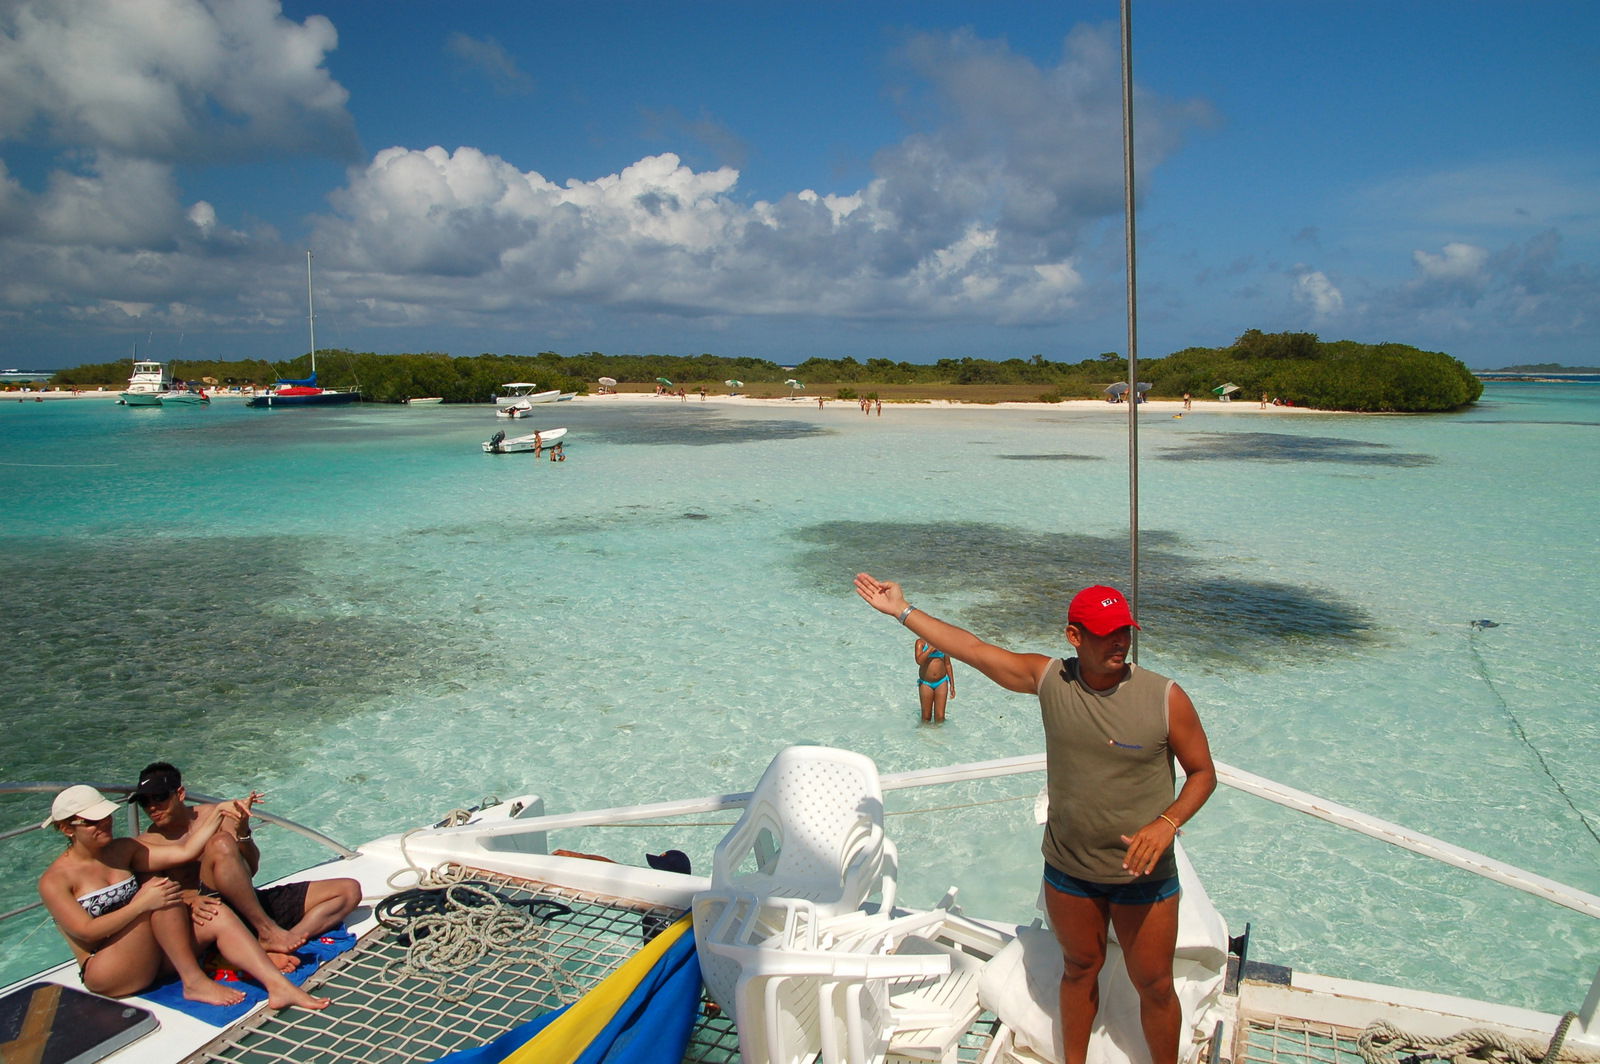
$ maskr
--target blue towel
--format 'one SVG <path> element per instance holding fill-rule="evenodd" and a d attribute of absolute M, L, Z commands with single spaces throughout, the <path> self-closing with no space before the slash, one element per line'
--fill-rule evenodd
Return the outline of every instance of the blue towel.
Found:
<path fill-rule="evenodd" d="M 167 1007 L 219 1027 L 230 1025 L 268 997 L 266 990 L 249 977 L 240 973 L 237 979 L 225 983 L 245 993 L 245 999 L 230 1007 L 193 1002 L 183 997 L 181 982 L 175 977 L 155 985 L 136 997 Z M 295 956 L 301 959 L 301 966 L 286 975 L 291 983 L 299 986 L 326 961 L 354 947 L 357 940 L 353 934 L 342 926 L 313 939 L 297 950 Z"/>

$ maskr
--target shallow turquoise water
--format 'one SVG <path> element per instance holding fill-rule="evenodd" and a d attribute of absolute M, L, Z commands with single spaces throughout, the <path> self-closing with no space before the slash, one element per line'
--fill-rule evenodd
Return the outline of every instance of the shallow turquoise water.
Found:
<path fill-rule="evenodd" d="M 155 757 L 178 762 L 202 791 L 269 790 L 273 809 L 355 842 L 495 794 L 542 793 L 552 811 L 747 789 L 781 744 L 810 740 L 862 749 L 889 771 L 1032 752 L 1039 741 L 1035 706 L 962 670 L 944 728 L 918 726 L 909 638 L 849 590 L 858 569 L 901 580 L 917 604 L 1009 645 L 1056 651 L 1066 596 L 1086 582 L 1122 582 L 1126 571 L 1125 421 L 1108 411 L 894 410 L 876 418 L 804 404 L 567 403 L 553 411 L 573 432 L 564 465 L 478 451 L 495 425 L 486 406 L 253 412 L 220 400 L 205 410 L 136 410 L 85 401 L 0 405 L 0 530 L 8 555 L 0 696 L 7 727 L 6 779 L 126 781 Z M 1219 759 L 1600 894 L 1600 681 L 1595 644 L 1600 388 L 1496 383 L 1472 412 L 1432 418 L 1146 414 L 1141 421 L 1142 663 L 1179 678 L 1200 708 Z M 1231 925 L 1253 924 L 1253 955 L 1313 970 L 1564 1009 L 1580 1003 L 1600 950 L 1599 922 L 1259 802 L 1222 791 L 1186 833 L 1191 855 Z M 890 798 L 908 902 L 930 902 L 954 882 L 971 911 L 1028 920 L 1039 879 L 1030 777 Z M 722 827 L 594 830 L 559 842 L 624 857 L 675 844 L 706 865 Z M 15 977 L 59 949 L 49 924 L 34 914 L 0 927 L 1 977 Z M 25 901 L 53 843 L 36 836 L 4 849 L 0 909 Z M 0 806 L 3 829 L 44 815 L 37 799 Z M 284 870 L 312 854 L 274 839 L 270 859 Z"/>

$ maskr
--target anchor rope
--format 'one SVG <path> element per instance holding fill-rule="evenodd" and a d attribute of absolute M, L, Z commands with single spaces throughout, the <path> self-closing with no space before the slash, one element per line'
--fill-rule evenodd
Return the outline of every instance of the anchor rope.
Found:
<path fill-rule="evenodd" d="M 552 983 L 562 1001 L 575 1001 L 583 991 L 571 974 L 549 963 L 545 944 L 549 919 L 572 913 L 568 905 L 538 898 L 515 902 L 480 882 L 466 879 L 466 868 L 448 861 L 426 870 L 415 862 L 407 850 L 406 841 L 418 828 L 401 835 L 400 846 L 404 866 L 387 877 L 387 885 L 396 889 L 399 876 L 416 876 L 415 886 L 384 898 L 373 915 L 407 950 L 386 967 L 383 977 L 396 988 L 405 980 L 434 981 L 436 995 L 443 1001 L 458 1003 L 468 999 L 482 980 L 515 965 L 531 966 Z"/>
<path fill-rule="evenodd" d="M 1544 756 L 1530 739 L 1513 709 L 1489 674 L 1488 670 L 1477 641 L 1480 628 L 1475 624 L 1468 632 L 1468 649 L 1475 663 L 1476 673 L 1489 690 L 1511 723 L 1517 736 L 1534 757 L 1540 768 L 1595 842 L 1600 846 L 1600 833 L 1574 802 L 1560 781 L 1554 774 Z"/>
<path fill-rule="evenodd" d="M 1479 1064 L 1484 1061 L 1505 1062 L 1509 1064 L 1553 1064 L 1561 1053 L 1567 1033 L 1577 1014 L 1568 1011 L 1558 1025 L 1550 1042 L 1541 1049 L 1537 1044 L 1511 1038 L 1501 1031 L 1485 1028 L 1470 1028 L 1448 1036 L 1432 1037 L 1404 1031 L 1386 1020 L 1373 1021 L 1357 1037 L 1357 1047 L 1366 1064 L 1392 1064 L 1395 1057 L 1405 1064 L 1430 1060 L 1446 1060 L 1462 1064 Z M 1568 1060 L 1592 1061 L 1600 1058 L 1589 1053 L 1568 1053 Z"/>

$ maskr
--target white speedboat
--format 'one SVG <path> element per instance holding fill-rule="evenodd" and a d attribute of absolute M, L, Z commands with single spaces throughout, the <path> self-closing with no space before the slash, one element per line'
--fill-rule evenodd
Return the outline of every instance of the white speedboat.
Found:
<path fill-rule="evenodd" d="M 528 416 L 533 406 L 557 401 L 563 396 L 559 389 L 539 390 L 538 383 L 524 382 L 513 382 L 503 385 L 500 392 L 493 397 L 497 407 L 496 416 L 511 418 Z"/>
<path fill-rule="evenodd" d="M 497 454 L 535 452 L 551 447 L 555 443 L 563 439 L 568 430 L 564 427 L 557 427 L 507 439 L 503 431 L 497 432 L 488 440 L 483 442 L 482 448 L 485 453 Z"/>
<path fill-rule="evenodd" d="M 210 399 L 204 390 L 190 387 L 180 382 L 174 389 L 164 393 L 160 396 L 161 405 L 202 405 L 210 403 Z"/>
<path fill-rule="evenodd" d="M 405 405 L 413 406 L 442 404 L 444 397 L 414 397 L 405 400 Z"/>
<path fill-rule="evenodd" d="M 355 947 L 318 968 L 303 985 L 334 1002 L 325 1012 L 269 1011 L 260 1003 L 218 1027 L 178 1005 L 138 996 L 112 1001 L 84 992 L 75 963 L 63 963 L 0 990 L 0 1034 L 26 1033 L 65 1054 L 25 1059 L 105 1059 L 115 1064 L 175 1064 L 180 1061 L 434 1061 L 572 1005 L 550 1028 L 566 1039 L 600 1038 L 628 1000 L 633 1034 L 669 1047 L 654 1059 L 692 1062 L 911 1061 L 1029 1064 L 1053 1059 L 1051 1020 L 1060 955 L 1052 936 L 1023 914 L 965 914 L 954 889 L 931 910 L 894 905 L 896 859 L 883 822 L 883 794 L 1043 771 L 1043 755 L 923 770 L 841 782 L 838 762 L 872 765 L 864 756 L 818 747 L 790 747 L 750 792 L 549 815 L 536 794 L 498 802 L 352 848 L 258 810 L 257 820 L 318 839 L 337 856 L 290 879 L 350 877 L 362 883 L 363 903 L 350 918 Z M 1185 1019 L 1183 1064 L 1350 1064 L 1428 1059 L 1444 1045 L 1486 1059 L 1580 1062 L 1600 1053 L 1600 976 L 1576 1014 L 1565 1017 L 1405 988 L 1307 974 L 1249 956 L 1247 933 L 1230 937 L 1184 860 L 1185 901 L 1174 971 Z M 1600 916 L 1600 899 L 1219 764 L 1222 783 Z M 745 809 L 719 846 L 708 875 L 693 874 L 681 852 L 653 855 L 637 863 L 560 849 L 556 835 L 602 826 L 651 824 Z M 1138 1064 L 1139 1023 L 1114 944 L 1105 971 L 1090 1064 Z M 833 853 L 834 875 L 785 882 L 784 832 L 818 843 L 789 850 Z M 815 834 L 829 805 L 851 810 L 840 832 Z M 57 784 L 7 784 L 0 792 L 33 791 L 43 805 Z M 780 761 L 825 762 L 797 785 L 793 764 Z M 575 1059 L 541 1054 L 531 1041 L 518 1060 Z M 1506 1046 L 1521 1047 L 1527 1058 L 1504 1056 Z"/>

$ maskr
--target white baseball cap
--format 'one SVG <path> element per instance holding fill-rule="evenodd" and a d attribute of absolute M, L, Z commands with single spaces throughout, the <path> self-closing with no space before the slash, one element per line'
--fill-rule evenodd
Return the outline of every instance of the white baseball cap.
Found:
<path fill-rule="evenodd" d="M 76 815 L 93 822 L 115 815 L 118 807 L 107 799 L 98 789 L 88 785 L 74 785 L 63 790 L 54 799 L 50 818 L 42 822 L 41 827 L 47 828 Z"/>

